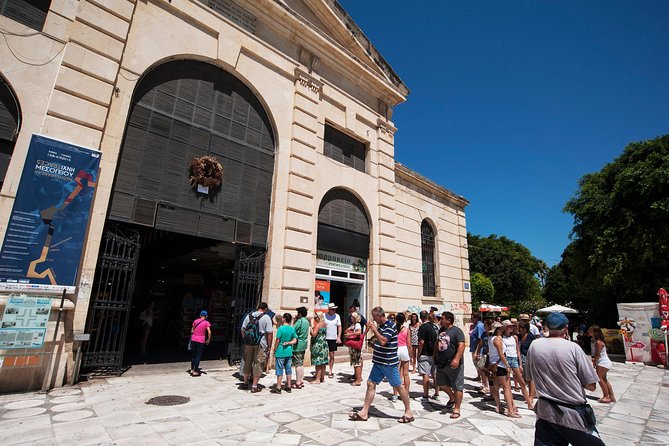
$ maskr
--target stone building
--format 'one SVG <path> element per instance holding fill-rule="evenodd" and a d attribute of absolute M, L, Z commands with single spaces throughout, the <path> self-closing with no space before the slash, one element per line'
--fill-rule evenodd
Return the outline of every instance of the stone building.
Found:
<path fill-rule="evenodd" d="M 460 321 L 470 310 L 465 212 L 466 200 L 394 161 L 393 108 L 406 100 L 409 90 L 336 0 L 0 0 L 0 176 L 0 239 L 4 239 L 33 133 L 101 151 L 100 170 L 74 293 L 67 293 L 56 341 L 52 343 L 60 299 L 55 297 L 43 348 L 1 350 L 0 388 L 7 391 L 68 383 L 77 369 L 76 352 L 81 347 L 81 371 L 111 370 L 140 359 L 140 347 L 148 347 L 149 360 L 184 360 L 188 354 L 185 350 L 190 323 L 199 309 L 208 309 L 215 334 L 210 354 L 235 360 L 239 319 L 262 298 L 278 313 L 304 305 L 313 310 L 315 293 L 322 290 L 344 315 L 355 298 L 366 313 L 377 304 L 392 312 L 433 307 L 454 312 Z M 207 155 L 215 157 L 223 168 L 222 186 L 205 193 L 189 182 L 190 160 Z M 140 314 L 152 300 L 156 310 L 147 346 L 140 346 L 144 334 Z M 12 291 L 0 291 L 0 308 L 4 308 Z M 79 333 L 91 334 L 90 341 L 74 340 Z"/>

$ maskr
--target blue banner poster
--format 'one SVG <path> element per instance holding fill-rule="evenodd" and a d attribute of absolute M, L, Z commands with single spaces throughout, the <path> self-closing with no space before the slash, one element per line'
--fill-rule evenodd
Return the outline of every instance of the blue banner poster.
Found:
<path fill-rule="evenodd" d="M 0 290 L 45 291 L 61 291 L 65 288 L 69 294 L 74 292 L 98 174 L 100 152 L 33 134 L 0 254 Z"/>

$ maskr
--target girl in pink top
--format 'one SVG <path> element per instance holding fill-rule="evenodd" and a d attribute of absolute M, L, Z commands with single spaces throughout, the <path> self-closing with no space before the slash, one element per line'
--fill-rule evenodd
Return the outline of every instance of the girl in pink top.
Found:
<path fill-rule="evenodd" d="M 406 317 L 403 313 L 397 313 L 395 322 L 398 333 L 397 337 L 398 343 L 398 355 L 400 363 L 399 366 L 400 377 L 402 378 L 405 389 L 409 394 L 410 380 L 409 369 L 410 357 L 408 347 L 410 340 L 409 336 L 410 332 L 409 327 L 405 325 Z M 396 401 L 399 398 L 395 391 L 390 400 Z"/>
<path fill-rule="evenodd" d="M 211 340 L 211 324 L 206 320 L 208 316 L 208 312 L 204 310 L 200 312 L 200 318 L 195 320 L 192 325 L 190 343 L 189 343 L 192 353 L 191 368 L 189 372 L 192 377 L 201 376 L 201 371 L 199 366 L 205 344 L 208 345 Z"/>

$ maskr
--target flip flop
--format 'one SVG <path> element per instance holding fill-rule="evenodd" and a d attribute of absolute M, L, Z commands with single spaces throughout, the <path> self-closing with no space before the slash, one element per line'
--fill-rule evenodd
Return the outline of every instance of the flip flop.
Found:
<path fill-rule="evenodd" d="M 328 376 L 330 378 L 334 378 L 334 374 L 333 373 L 329 373 Z"/>
<path fill-rule="evenodd" d="M 351 386 L 361 386 L 361 383 L 356 383 L 358 384 L 354 383 L 350 383 Z"/>
<path fill-rule="evenodd" d="M 353 412 L 355 413 L 349 414 L 349 420 L 352 421 L 363 421 L 363 422 L 368 420 L 368 418 L 362 418 L 357 412 Z"/>
<path fill-rule="evenodd" d="M 404 424 L 409 423 L 410 423 L 416 419 L 413 417 L 409 417 L 403 416 L 398 419 L 398 423 Z"/>
<path fill-rule="evenodd" d="M 522 418 L 518 413 L 512 412 L 513 413 L 508 413 L 506 416 L 510 418 Z"/>
<path fill-rule="evenodd" d="M 455 401 L 448 401 L 445 406 L 447 409 L 451 409 L 455 405 Z"/>
<path fill-rule="evenodd" d="M 453 412 L 450 416 L 451 419 L 456 419 L 460 418 L 461 414 L 460 412 Z"/>

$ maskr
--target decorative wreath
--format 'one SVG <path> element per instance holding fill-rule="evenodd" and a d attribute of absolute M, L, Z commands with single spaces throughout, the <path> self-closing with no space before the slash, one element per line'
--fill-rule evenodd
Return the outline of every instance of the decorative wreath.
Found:
<path fill-rule="evenodd" d="M 211 156 L 194 157 L 191 161 L 189 172 L 191 185 L 194 187 L 201 185 L 207 187 L 216 187 L 222 185 L 223 173 L 223 167 L 215 157 Z"/>

